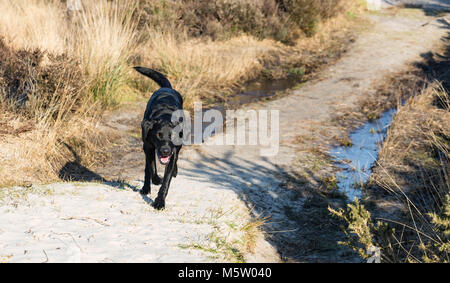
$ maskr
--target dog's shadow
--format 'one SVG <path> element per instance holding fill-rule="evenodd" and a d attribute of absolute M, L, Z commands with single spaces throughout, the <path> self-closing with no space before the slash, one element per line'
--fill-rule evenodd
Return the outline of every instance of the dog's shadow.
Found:
<path fill-rule="evenodd" d="M 146 195 L 142 195 L 139 191 L 139 193 L 144 201 L 152 206 L 153 206 L 154 202 L 155 201 Z"/>
<path fill-rule="evenodd" d="M 120 182 L 126 186 L 120 185 L 122 186 L 114 186 L 120 189 L 125 189 L 126 187 L 130 189 L 134 192 L 139 193 L 139 194 L 144 201 L 152 206 L 153 206 L 154 202 L 154 200 L 147 195 L 145 195 L 141 194 L 142 189 L 141 189 L 138 187 L 125 182 Z"/>
<path fill-rule="evenodd" d="M 134 192 L 139 194 L 144 201 L 152 206 L 153 206 L 154 202 L 154 200 L 147 195 L 144 195 L 141 193 L 142 189 L 138 187 L 125 182 L 121 182 L 126 185 L 124 186 L 120 186 L 117 188 L 121 189 L 125 189 L 126 187 L 130 189 Z"/>
<path fill-rule="evenodd" d="M 69 161 L 60 169 L 58 176 L 61 180 L 67 181 L 84 182 L 107 182 L 107 180 L 102 177 L 98 174 L 92 171 L 81 164 L 81 159 L 72 147 L 66 143 L 62 143 L 72 154 L 75 160 Z"/>
<path fill-rule="evenodd" d="M 138 187 L 122 180 L 108 180 L 86 167 L 81 164 L 81 159 L 74 149 L 66 143 L 62 144 L 70 151 L 73 156 L 73 161 L 68 161 L 59 171 L 58 176 L 61 180 L 69 182 L 96 182 L 110 186 L 122 190 L 126 189 L 130 189 L 134 192 L 139 193 L 139 194 L 145 202 L 153 206 L 154 200 L 148 196 L 140 194 L 141 188 Z"/>

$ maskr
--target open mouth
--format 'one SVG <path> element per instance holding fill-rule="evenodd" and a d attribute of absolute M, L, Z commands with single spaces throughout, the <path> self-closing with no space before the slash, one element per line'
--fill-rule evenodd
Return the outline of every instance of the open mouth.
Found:
<path fill-rule="evenodd" d="M 161 156 L 160 155 L 159 160 L 162 165 L 167 165 L 170 161 L 171 155 L 167 155 L 169 156 Z"/>

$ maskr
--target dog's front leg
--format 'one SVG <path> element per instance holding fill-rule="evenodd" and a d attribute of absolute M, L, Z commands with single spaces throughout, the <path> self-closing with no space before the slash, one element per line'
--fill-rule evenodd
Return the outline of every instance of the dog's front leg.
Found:
<path fill-rule="evenodd" d="M 162 182 L 161 178 L 159 177 L 157 173 L 156 158 L 155 150 L 153 150 L 153 154 L 151 157 L 151 163 L 150 170 L 152 183 L 155 185 L 160 185 Z"/>
<path fill-rule="evenodd" d="M 145 169 L 145 174 L 144 185 L 141 191 L 141 194 L 146 195 L 150 193 L 151 191 L 151 181 L 153 178 L 154 173 L 155 175 L 154 167 L 156 167 L 155 162 L 155 149 L 150 147 L 144 146 L 144 150 L 146 158 Z"/>
<path fill-rule="evenodd" d="M 164 176 L 160 190 L 159 190 L 157 198 L 156 198 L 154 203 L 154 207 L 159 210 L 164 208 L 165 206 L 165 199 L 167 195 L 170 184 L 174 171 L 175 171 L 176 163 L 178 155 L 178 150 L 176 150 L 171 158 L 171 159 L 165 170 Z"/>
<path fill-rule="evenodd" d="M 178 155 L 177 153 L 176 157 L 175 162 L 175 166 L 174 171 L 172 175 L 172 177 L 175 177 L 173 178 L 177 177 L 178 171 L 178 167 L 177 163 L 178 159 Z M 181 148 L 181 146 L 178 146 L 176 150 L 178 154 L 180 152 Z"/>

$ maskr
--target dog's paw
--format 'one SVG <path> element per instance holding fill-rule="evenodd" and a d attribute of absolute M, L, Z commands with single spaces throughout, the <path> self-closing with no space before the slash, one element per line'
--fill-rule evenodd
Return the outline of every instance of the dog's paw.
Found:
<path fill-rule="evenodd" d="M 154 201 L 153 207 L 158 210 L 161 210 L 165 208 L 165 201 L 158 198 L 156 198 L 155 203 Z"/>
<path fill-rule="evenodd" d="M 151 191 L 150 187 L 144 187 L 140 190 L 140 194 L 143 195 L 148 195 Z"/>
<path fill-rule="evenodd" d="M 152 179 L 152 183 L 155 185 L 161 185 L 162 183 L 162 179 L 158 176 L 154 176 Z"/>

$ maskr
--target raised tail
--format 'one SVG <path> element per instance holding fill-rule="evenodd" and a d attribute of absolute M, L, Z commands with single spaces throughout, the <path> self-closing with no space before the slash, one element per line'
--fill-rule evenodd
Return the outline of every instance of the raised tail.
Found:
<path fill-rule="evenodd" d="M 172 87 L 168 79 L 162 74 L 152 69 L 143 67 L 134 67 L 134 69 L 145 76 L 149 77 L 150 78 L 156 82 L 159 86 L 164 88 L 168 88 L 172 89 Z"/>

